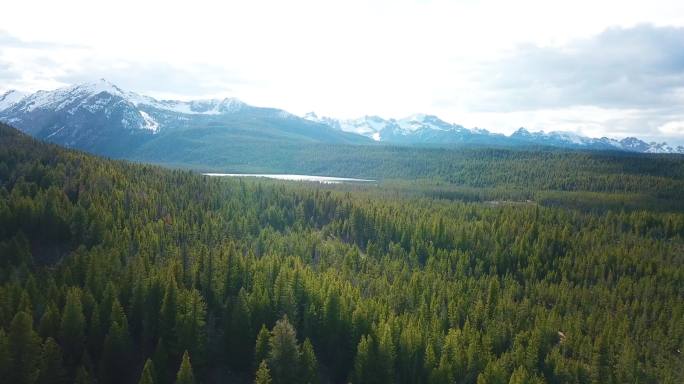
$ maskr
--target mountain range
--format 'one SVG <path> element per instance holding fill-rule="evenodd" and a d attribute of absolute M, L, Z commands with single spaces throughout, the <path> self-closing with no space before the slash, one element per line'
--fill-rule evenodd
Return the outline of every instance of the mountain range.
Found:
<path fill-rule="evenodd" d="M 406 145 L 414 145 L 419 144 L 430 145 L 469 144 L 498 145 L 503 146 L 538 145 L 577 149 L 600 150 L 614 150 L 645 153 L 684 153 L 684 146 L 671 146 L 666 143 L 646 142 L 634 137 L 629 137 L 619 140 L 605 137 L 599 138 L 591 138 L 568 132 L 553 131 L 546 133 L 542 131 L 536 132 L 531 132 L 522 127 L 509 136 L 490 132 L 485 129 L 475 128 L 469 129 L 457 124 L 448 123 L 433 115 L 419 114 L 400 119 L 386 119 L 376 116 L 366 116 L 356 119 L 343 120 L 326 117 L 319 117 L 313 111 L 302 116 L 306 119 L 324 124 L 343 131 L 356 133 L 371 138 L 375 141 Z"/>
<path fill-rule="evenodd" d="M 326 144 L 428 146 L 478 145 L 517 146 L 548 146 L 573 149 L 610 150 L 649 153 L 684 153 L 684 147 L 645 141 L 632 137 L 619 140 L 608 138 L 590 138 L 566 132 L 530 132 L 523 127 L 509 136 L 477 128 L 471 129 L 441 120 L 438 116 L 419 114 L 400 119 L 386 119 L 376 116 L 366 116 L 356 119 L 338 119 L 318 116 L 313 112 L 300 117 L 279 109 L 252 106 L 234 98 L 186 101 L 161 100 L 124 90 L 102 78 L 95 82 L 79 84 L 50 91 L 39 91 L 32 94 L 9 91 L 0 96 L 0 120 L 38 138 L 71 147 L 109 156 L 128 158 L 155 158 L 164 160 L 173 150 L 187 153 L 172 161 L 182 162 L 193 153 L 211 157 L 222 157 L 227 149 L 238 152 L 240 143 L 260 143 L 264 149 L 270 144 Z"/>
<path fill-rule="evenodd" d="M 279 109 L 250 106 L 234 98 L 186 101 L 160 100 L 123 90 L 105 79 L 94 82 L 75 85 L 50 91 L 40 91 L 27 95 L 14 91 L 9 91 L 0 97 L 0 120 L 13 126 L 35 137 L 70 147 L 110 156 L 125 157 L 143 147 L 158 147 L 154 145 L 174 141 L 176 149 L 199 141 L 218 142 L 228 140 L 279 141 L 356 144 L 372 142 L 363 136 L 338 130 L 325 125 L 301 118 Z"/>

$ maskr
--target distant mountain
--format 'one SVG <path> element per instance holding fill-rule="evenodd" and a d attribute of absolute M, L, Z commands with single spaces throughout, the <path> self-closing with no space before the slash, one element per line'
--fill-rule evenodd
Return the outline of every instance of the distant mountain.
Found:
<path fill-rule="evenodd" d="M 254 107 L 234 98 L 188 101 L 160 100 L 126 91 L 105 80 L 81 84 L 50 91 L 39 91 L 28 96 L 11 90 L 0 97 L 0 120 L 12 125 L 33 136 L 69 147 L 82 149 L 101 154 L 125 157 L 136 149 L 145 146 L 154 148 L 154 141 L 162 141 L 166 149 L 183 147 L 188 140 L 214 142 L 228 139 L 233 141 L 248 140 L 266 141 L 270 140 L 321 143 L 357 144 L 373 142 L 364 137 L 348 133 L 298 117 L 279 109 Z"/>
<path fill-rule="evenodd" d="M 617 150 L 633 152 L 650 153 L 684 153 L 684 146 L 672 147 L 665 143 L 646 142 L 634 137 L 629 137 L 619 140 L 605 137 L 599 138 L 592 138 L 583 136 L 568 132 L 562 132 L 554 131 L 546 133 L 542 131 L 532 133 L 524 128 L 520 128 L 508 138 L 518 142 L 558 147 L 597 150 Z"/>
<path fill-rule="evenodd" d="M 386 119 L 376 116 L 345 120 L 317 116 L 314 112 L 299 117 L 280 109 L 255 107 L 234 98 L 184 101 L 161 100 L 124 90 L 105 80 L 28 94 L 12 91 L 0 95 L 0 120 L 41 139 L 107 156 L 181 164 L 187 164 L 201 158 L 204 163 L 221 164 L 236 158 L 259 159 L 262 152 L 272 150 L 276 146 L 330 144 L 389 144 L 405 146 L 440 146 L 469 145 L 514 147 L 535 145 L 588 150 L 614 150 L 649 153 L 684 153 L 684 146 L 675 147 L 662 143 L 649 143 L 633 137 L 618 140 L 607 138 L 590 138 L 566 132 L 530 132 L 523 128 L 508 136 L 446 122 L 436 116 L 419 114 L 400 119 Z"/>
<path fill-rule="evenodd" d="M 376 116 L 366 116 L 356 119 L 340 120 L 327 117 L 320 117 L 311 112 L 304 115 L 303 118 L 323 124 L 342 131 L 356 133 L 373 139 L 378 142 L 407 145 L 433 145 L 466 144 L 499 145 L 505 146 L 538 145 L 577 149 L 600 150 L 615 150 L 648 153 L 684 153 L 684 146 L 672 147 L 665 143 L 649 143 L 633 137 L 618 140 L 609 138 L 591 138 L 568 132 L 530 132 L 523 127 L 509 136 L 490 132 L 479 128 L 469 129 L 457 124 L 448 123 L 435 116 L 419 114 L 400 119 L 386 119 Z"/>
<path fill-rule="evenodd" d="M 390 119 L 386 120 L 377 116 L 365 116 L 357 119 L 345 120 L 340 120 L 324 117 L 318 117 L 315 113 L 311 112 L 304 115 L 305 119 L 325 124 L 337 129 L 347 132 L 356 133 L 371 138 L 376 141 L 398 144 L 454 144 L 461 143 L 486 142 L 504 144 L 505 135 L 491 133 L 485 130 L 475 129 L 468 129 L 460 125 L 448 123 L 432 115 L 417 114 L 401 119 Z"/>

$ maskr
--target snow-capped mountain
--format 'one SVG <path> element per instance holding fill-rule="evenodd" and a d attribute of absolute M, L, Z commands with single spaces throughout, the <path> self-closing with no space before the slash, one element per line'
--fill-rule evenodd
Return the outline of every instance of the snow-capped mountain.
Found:
<path fill-rule="evenodd" d="M 469 143 L 473 144 L 514 146 L 525 145 L 539 145 L 578 149 L 605 150 L 616 150 L 647 153 L 684 153 L 684 147 L 680 146 L 676 147 L 670 146 L 666 143 L 648 143 L 637 138 L 630 137 L 619 140 L 605 137 L 599 138 L 592 138 L 579 135 L 569 132 L 530 132 L 524 128 L 519 129 L 509 136 L 493 133 L 484 129 L 476 128 L 469 129 L 457 124 L 448 123 L 432 115 L 417 114 L 401 119 L 386 119 L 376 116 L 366 116 L 356 119 L 340 120 L 327 117 L 320 117 L 310 111 L 303 118 L 325 124 L 333 128 L 366 136 L 376 141 L 397 144 L 425 144 L 429 145 Z"/>
<path fill-rule="evenodd" d="M 650 143 L 631 137 L 620 140 L 608 138 L 591 138 L 567 132 L 530 132 L 522 128 L 509 136 L 447 122 L 433 115 L 418 114 L 399 119 L 384 119 L 376 115 L 344 120 L 317 116 L 314 112 L 298 117 L 280 109 L 255 107 L 233 98 L 185 101 L 161 100 L 124 90 L 103 79 L 98 81 L 28 94 L 12 91 L 0 95 L 0 120 L 36 137 L 70 147 L 82 149 L 104 155 L 126 157 L 132 150 L 145 146 L 161 153 L 182 145 L 199 146 L 229 140 L 235 145 L 245 141 L 256 142 L 353 144 L 389 143 L 399 145 L 443 145 L 520 146 L 539 145 L 566 148 L 598 150 L 616 150 L 649 153 L 684 153 L 684 146 L 675 147 L 664 143 Z"/>
<path fill-rule="evenodd" d="M 159 135 L 178 133 L 182 131 L 211 127 L 213 135 L 218 128 L 222 133 L 231 132 L 254 138 L 278 137 L 297 138 L 303 141 L 316 141 L 338 143 L 351 143 L 368 140 L 343 133 L 326 125 L 313 123 L 277 109 L 254 107 L 234 98 L 185 101 L 171 100 L 160 100 L 124 90 L 102 78 L 98 81 L 70 86 L 50 91 L 40 91 L 27 95 L 12 90 L 0 96 L 0 120 L 36 137 L 63 145 L 107 155 L 121 155 L 133 147 L 141 145 Z"/>
<path fill-rule="evenodd" d="M 325 117 L 318 117 L 315 113 L 311 112 L 304 115 L 305 119 L 322 123 L 343 131 L 362 135 L 371 138 L 376 141 L 399 144 L 443 144 L 468 143 L 489 141 L 498 143 L 505 136 L 478 129 L 469 129 L 457 124 L 448 123 L 433 115 L 418 114 L 400 119 L 386 119 L 376 116 L 365 116 L 357 119 L 341 120 Z"/>
<path fill-rule="evenodd" d="M 0 96 L 0 111 L 6 109 L 15 104 L 22 99 L 27 96 L 27 94 L 14 90 L 10 90 Z"/>
<path fill-rule="evenodd" d="M 30 95 L 23 94 L 16 91 L 9 91 L 0 98 L 0 115 L 5 116 L 14 115 L 6 120 L 14 124 L 20 123 L 28 118 L 32 114 L 40 111 L 54 113 L 66 112 L 69 116 L 74 116 L 81 112 L 88 112 L 92 114 L 103 112 L 108 119 L 119 114 L 122 118 L 121 123 L 125 128 L 146 130 L 153 134 L 157 132 L 161 125 L 143 109 L 153 109 L 174 113 L 216 115 L 237 112 L 248 105 L 234 98 L 187 101 L 165 100 L 159 101 L 153 98 L 126 91 L 103 79 L 95 82 L 80 84 L 50 91 L 39 91 Z"/>
<path fill-rule="evenodd" d="M 532 133 L 524 128 L 520 128 L 509 137 L 515 140 L 527 143 L 560 147 L 581 148 L 600 150 L 619 150 L 632 152 L 651 153 L 680 153 L 684 154 L 684 146 L 673 147 L 665 143 L 659 143 L 653 142 L 649 143 L 634 137 L 629 137 L 619 140 L 605 137 L 599 138 L 592 138 L 583 136 L 568 132 L 562 132 L 554 131 L 546 133 L 542 131 Z"/>

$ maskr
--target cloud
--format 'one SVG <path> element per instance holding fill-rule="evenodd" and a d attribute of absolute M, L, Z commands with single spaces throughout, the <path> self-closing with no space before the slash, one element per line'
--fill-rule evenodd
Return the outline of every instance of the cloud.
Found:
<path fill-rule="evenodd" d="M 83 48 L 83 46 L 75 44 L 64 44 L 52 42 L 27 40 L 21 39 L 3 30 L 0 30 L 0 48 L 9 48 L 7 47 L 30 49 L 44 49 L 67 48 Z"/>
<path fill-rule="evenodd" d="M 237 73 L 223 67 L 200 63 L 194 64 L 191 68 L 160 62 L 139 62 L 127 60 L 107 61 L 100 59 L 86 60 L 77 68 L 69 69 L 62 75 L 57 77 L 58 81 L 70 84 L 91 81 L 95 78 L 104 78 L 125 89 L 153 96 L 186 98 L 191 97 L 205 97 L 209 95 L 221 95 L 235 91 L 233 87 L 244 85 L 245 81 L 241 79 Z"/>
<path fill-rule="evenodd" d="M 205 63 L 197 63 L 180 65 L 153 59 L 136 60 L 126 57 L 113 57 L 93 47 L 82 45 L 23 40 L 0 30 L 0 90 L 12 88 L 16 88 L 27 91 L 35 91 L 39 89 L 50 89 L 65 85 L 92 81 L 99 78 L 104 78 L 126 89 L 153 96 L 186 98 L 191 97 L 205 97 L 230 93 L 235 86 L 244 86 L 245 82 L 236 71 L 222 66 Z"/>
<path fill-rule="evenodd" d="M 670 108 L 675 104 L 684 105 L 684 27 L 658 27 L 651 25 L 639 25 L 631 28 L 611 28 L 591 38 L 575 41 L 563 46 L 542 46 L 532 45 L 520 46 L 503 59 L 483 65 L 478 79 L 485 91 L 479 98 L 472 99 L 471 108 L 485 110 L 517 110 L 566 107 L 588 105 L 606 108 Z"/>
<path fill-rule="evenodd" d="M 658 129 L 662 132 L 667 135 L 684 135 L 684 121 L 670 121 L 660 126 Z"/>

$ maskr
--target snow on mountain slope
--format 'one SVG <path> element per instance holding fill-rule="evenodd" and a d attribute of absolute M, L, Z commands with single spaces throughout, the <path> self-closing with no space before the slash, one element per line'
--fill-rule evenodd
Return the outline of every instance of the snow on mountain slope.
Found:
<path fill-rule="evenodd" d="M 665 143 L 657 143 L 653 142 L 649 143 L 634 137 L 629 137 L 619 140 L 605 137 L 599 138 L 592 138 L 583 136 L 568 132 L 562 132 L 554 131 L 546 133 L 542 131 L 532 133 L 524 128 L 520 128 L 510 136 L 510 138 L 532 144 L 539 144 L 562 147 L 594 149 L 603 150 L 619 150 L 632 152 L 649 153 L 679 153 L 684 154 L 684 146 L 673 147 Z"/>
<path fill-rule="evenodd" d="M 181 138 L 211 142 L 217 140 L 224 140 L 230 136 L 231 140 L 280 140 L 333 143 L 368 143 L 368 139 L 362 136 L 345 133 L 322 124 L 316 124 L 279 109 L 254 107 L 234 98 L 185 101 L 171 100 L 160 100 L 124 90 L 106 80 L 102 80 L 65 87 L 49 91 L 40 91 L 26 96 L 13 92 L 4 93 L 1 99 L 0 120 L 9 124 L 35 137 L 47 140 L 69 147 L 77 148 L 105 155 L 122 156 L 137 147 L 163 136 L 164 140 L 157 140 L 173 147 L 168 143 L 180 143 Z"/>
<path fill-rule="evenodd" d="M 0 111 L 7 109 L 21 100 L 28 95 L 27 94 L 14 90 L 10 90 L 0 96 Z"/>
<path fill-rule="evenodd" d="M 158 131 L 159 127 L 159 123 L 152 118 L 149 114 L 143 111 L 139 111 L 140 114 L 143 118 L 145 124 L 143 129 L 147 129 L 155 133 Z"/>
<path fill-rule="evenodd" d="M 137 107 L 144 106 L 185 114 L 219 114 L 236 112 L 247 105 L 236 98 L 199 100 L 191 101 L 163 100 L 159 101 L 154 98 L 123 90 L 103 78 L 98 81 L 74 85 L 50 91 L 39 91 L 30 95 L 14 96 L 17 92 L 12 90 L 0 98 L 0 111 L 16 105 L 21 101 L 21 112 L 29 112 L 39 109 L 50 109 L 54 111 L 59 111 L 68 106 L 72 107 L 71 112 L 81 106 L 89 104 L 93 97 L 104 94 L 119 98 Z M 79 101 L 78 105 L 74 105 L 75 101 Z M 97 109 L 96 106 L 89 109 Z"/>
<path fill-rule="evenodd" d="M 354 133 L 369 137 L 377 141 L 405 141 L 415 137 L 418 144 L 422 141 L 418 137 L 423 136 L 423 142 L 429 141 L 427 133 L 439 131 L 443 133 L 449 133 L 453 135 L 470 135 L 475 133 L 483 135 L 490 135 L 486 130 L 469 130 L 459 125 L 447 123 L 437 117 L 432 115 L 418 114 L 401 119 L 386 119 L 376 116 L 366 116 L 355 119 L 340 120 L 327 117 L 319 117 L 315 113 L 311 112 L 304 115 L 303 118 L 328 125 L 346 132 Z"/>
<path fill-rule="evenodd" d="M 599 138 L 586 137 L 570 132 L 555 131 L 547 132 L 540 131 L 532 133 L 522 127 L 509 136 L 492 133 L 484 129 L 478 128 L 469 129 L 460 125 L 448 123 L 432 115 L 418 114 L 400 119 L 384 119 L 377 116 L 366 116 L 356 119 L 339 120 L 327 117 L 320 117 L 310 111 L 303 118 L 325 124 L 337 129 L 370 137 L 377 141 L 399 144 L 461 144 L 466 143 L 508 145 L 521 145 L 530 144 L 582 149 L 603 150 L 616 150 L 647 153 L 684 153 L 684 147 L 680 146 L 676 147 L 670 146 L 665 143 L 647 143 L 639 139 L 631 137 L 620 140 L 605 137 Z"/>

